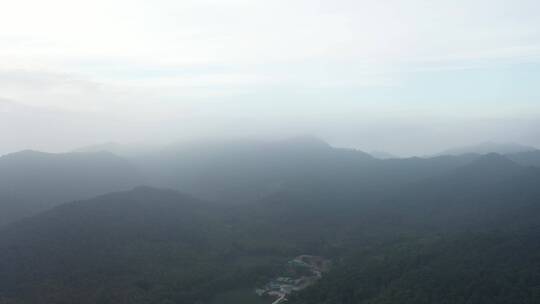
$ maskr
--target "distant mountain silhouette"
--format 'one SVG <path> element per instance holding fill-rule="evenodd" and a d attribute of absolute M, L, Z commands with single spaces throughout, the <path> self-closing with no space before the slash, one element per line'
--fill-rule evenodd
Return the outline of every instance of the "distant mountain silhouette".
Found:
<path fill-rule="evenodd" d="M 509 221 L 515 221 L 517 216 L 523 219 L 515 224 L 529 224 L 540 219 L 540 206 L 537 202 L 540 197 L 540 169 L 523 167 L 498 154 L 491 153 L 480 157 L 471 163 L 439 176 L 415 183 L 397 194 L 387 210 L 406 221 L 428 225 L 445 229 L 449 227 L 453 228 L 466 229 L 473 226 L 478 227 L 500 228 Z M 410 214 L 411 218 L 407 219 Z"/>
<path fill-rule="evenodd" d="M 154 152 L 159 149 L 151 145 L 139 144 L 123 144 L 112 142 L 108 142 L 106 143 L 93 145 L 77 148 L 72 152 L 94 153 L 101 152 L 109 152 L 121 157 L 131 158 L 136 157 L 141 157 Z"/>
<path fill-rule="evenodd" d="M 244 140 L 240 141 L 224 141 L 204 142 L 175 145 L 170 146 L 160 152 L 140 160 L 140 167 L 145 169 L 147 175 L 153 178 L 152 185 L 174 188 L 209 200 L 229 202 L 253 202 L 261 197 L 278 190 L 292 181 L 311 178 L 345 169 L 350 166 L 356 166 L 372 162 L 376 160 L 368 154 L 360 151 L 333 148 L 323 141 L 312 137 L 298 137 L 281 141 L 269 142 Z"/>
<path fill-rule="evenodd" d="M 500 154 L 450 156 L 379 160 L 357 150 L 336 149 L 315 140 L 296 139 L 275 143 L 248 142 L 210 143 L 171 148 L 136 164 L 148 174 L 161 174 L 178 189 L 184 187 L 223 199 L 246 198 L 249 204 L 213 203 L 171 190 L 142 187 L 64 204 L 0 228 L 0 302 L 57 304 L 62 303 L 214 303 L 219 294 L 241 289 L 249 291 L 279 274 L 287 260 L 297 255 L 307 253 L 331 257 L 337 266 L 318 283 L 290 302 L 317 304 L 322 297 L 332 304 L 353 303 L 370 300 L 378 304 L 389 298 L 401 303 L 421 298 L 424 304 L 439 297 L 439 290 L 458 303 L 469 298 L 471 283 L 484 282 L 490 288 L 477 292 L 489 301 L 500 280 L 490 280 L 492 274 L 504 278 L 503 286 L 519 286 L 524 290 L 504 289 L 504 299 L 522 299 L 522 303 L 534 303 L 534 293 L 527 292 L 538 283 L 534 259 L 539 252 L 536 229 L 540 220 L 540 169 L 521 165 Z M 50 189 L 66 196 L 96 189 L 79 186 L 83 181 L 75 172 L 84 172 L 85 181 L 103 180 L 108 186 L 126 173 L 134 174 L 129 163 L 109 153 L 80 153 L 52 155 L 28 151 L 0 160 L 0 164 L 14 173 L 8 181 L 27 181 L 31 189 Z M 459 273 L 460 283 L 453 282 L 449 270 Z M 532 261 L 509 258 L 515 252 Z M 433 283 L 424 276 L 438 278 Z M 365 290 L 351 295 L 350 290 Z M 488 268 L 490 276 L 481 275 Z"/>
<path fill-rule="evenodd" d="M 242 140 L 232 141 L 207 141 L 172 145 L 162 150 L 154 150 L 141 154 L 126 152 L 126 159 L 102 150 L 113 150 L 121 146 L 116 144 L 109 144 L 87 148 L 88 152 L 56 154 L 27 151 L 6 155 L 0 158 L 0 192 L 32 206 L 33 210 L 44 210 L 56 204 L 72 200 L 86 198 L 112 191 L 122 190 L 139 184 L 143 184 L 176 189 L 209 200 L 230 203 L 254 203 L 265 197 L 291 190 L 310 191 L 315 195 L 343 192 L 342 199 L 351 199 L 359 195 L 366 200 L 401 185 L 438 175 L 468 163 L 478 156 L 472 155 L 380 160 L 358 150 L 334 148 L 321 140 L 310 136 L 303 136 L 274 142 Z"/>
<path fill-rule="evenodd" d="M 369 152 L 370 155 L 378 159 L 390 159 L 401 158 L 397 156 L 387 152 L 383 151 L 373 151 Z"/>
<path fill-rule="evenodd" d="M 108 152 L 92 153 L 76 153 L 54 154 L 28 150 L 1 156 L 0 161 L 0 195 L 8 196 L 19 202 L 24 202 L 26 211 L 34 210 L 34 212 L 46 209 L 54 205 L 73 200 L 87 198 L 97 195 L 129 188 L 142 182 L 142 178 L 135 167 L 125 160 Z M 8 200 L 0 202 L 0 212 L 9 205 L 13 206 L 14 202 Z"/>
<path fill-rule="evenodd" d="M 506 157 L 496 153 L 490 153 L 481 156 L 469 164 L 456 170 L 456 178 L 469 180 L 473 178 L 478 179 L 475 181 L 491 181 L 495 180 L 497 181 L 514 177 L 522 173 L 526 169 Z"/>
<path fill-rule="evenodd" d="M 508 158 L 517 163 L 524 166 L 531 166 L 540 167 L 540 150 L 536 150 L 532 151 L 520 152 L 506 155 Z"/>
<path fill-rule="evenodd" d="M 510 154 L 522 152 L 526 152 L 538 150 L 534 147 L 513 143 L 504 143 L 486 142 L 480 144 L 468 146 L 449 149 L 439 153 L 436 155 L 459 155 L 471 153 L 480 154 L 496 153 L 501 154 Z"/>

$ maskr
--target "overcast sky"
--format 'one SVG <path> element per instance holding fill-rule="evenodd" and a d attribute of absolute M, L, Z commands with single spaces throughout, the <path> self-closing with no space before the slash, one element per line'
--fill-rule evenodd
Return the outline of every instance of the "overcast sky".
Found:
<path fill-rule="evenodd" d="M 250 137 L 279 137 L 310 133 L 335 145 L 407 155 L 431 153 L 448 147 L 484 141 L 516 142 L 540 146 L 540 0 L 462 0 L 444 1 L 422 0 L 148 0 L 19 0 L 1 2 L 0 18 L 0 154 L 28 148 L 50 151 L 61 151 L 106 141 L 127 142 L 154 141 L 162 142 L 209 136 Z"/>

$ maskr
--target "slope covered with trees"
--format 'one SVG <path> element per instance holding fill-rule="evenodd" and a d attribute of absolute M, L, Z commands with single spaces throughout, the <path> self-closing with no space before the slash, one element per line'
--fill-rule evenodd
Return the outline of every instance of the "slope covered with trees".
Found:
<path fill-rule="evenodd" d="M 538 299 L 540 248 L 540 172 L 538 168 L 520 165 L 506 157 L 497 154 L 436 157 L 428 159 L 378 160 L 351 150 L 337 150 L 317 143 L 313 146 L 289 143 L 276 149 L 281 153 L 274 163 L 265 149 L 239 152 L 210 157 L 215 162 L 192 164 L 204 182 L 213 175 L 221 188 L 213 192 L 214 182 L 206 188 L 215 195 L 224 190 L 238 198 L 257 197 L 248 204 L 229 204 L 222 202 L 209 202 L 170 190 L 142 187 L 65 204 L 0 229 L 0 303 L 252 303 L 266 300 L 254 297 L 254 288 L 280 273 L 287 260 L 301 254 L 320 255 L 333 260 L 333 268 L 315 285 L 294 295 L 289 302 L 306 304 L 325 303 L 536 303 Z M 252 186 L 281 181 L 281 186 L 267 192 L 253 191 Z M 241 176 L 246 184 L 238 184 L 238 193 L 228 192 Z M 243 164 L 239 171 L 225 175 L 236 164 Z M 292 168 L 286 167 L 280 160 L 287 159 Z M 271 164 L 257 164 L 266 158 Z"/>
<path fill-rule="evenodd" d="M 93 153 L 73 153 L 57 154 L 32 151 L 22 151 L 0 157 L 0 213 L 5 214 L 0 221 L 0 225 L 28 216 L 47 209 L 55 205 L 74 200 L 87 198 L 113 191 L 131 188 L 143 182 L 143 178 L 132 164 L 126 160 L 107 152 Z"/>

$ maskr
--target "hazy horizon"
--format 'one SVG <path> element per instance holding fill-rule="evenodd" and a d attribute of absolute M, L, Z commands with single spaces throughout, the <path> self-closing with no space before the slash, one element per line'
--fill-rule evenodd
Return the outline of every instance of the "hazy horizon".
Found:
<path fill-rule="evenodd" d="M 356 148 L 365 151 L 383 151 L 403 156 L 432 154 L 448 148 L 487 142 L 512 142 L 540 147 L 540 85 L 540 21 L 537 17 L 540 2 L 531 0 L 509 1 L 463 0 L 437 4 L 424 0 L 402 1 L 305 1 L 190 0 L 182 1 L 114 1 L 20 0 L 0 12 L 0 155 L 25 149 L 59 152 L 104 142 L 135 143 L 142 142 L 163 143 L 201 138 L 282 138 L 305 134 L 317 136 L 335 146 Z"/>
<path fill-rule="evenodd" d="M 173 146 L 195 147 L 201 144 L 210 144 L 210 145 L 223 143 L 228 144 L 248 143 L 279 144 L 292 140 L 307 138 L 312 138 L 323 142 L 329 145 L 333 148 L 342 149 L 351 149 L 370 154 L 374 157 L 384 159 L 388 158 L 433 157 L 444 155 L 458 155 L 470 153 L 475 153 L 482 154 L 489 153 L 510 154 L 523 151 L 540 150 L 538 146 L 532 145 L 527 145 L 516 142 L 496 142 L 492 141 L 474 142 L 457 146 L 442 146 L 437 149 L 420 151 L 416 153 L 404 154 L 392 151 L 372 149 L 368 147 L 360 147 L 352 145 L 340 144 L 333 143 L 313 134 L 298 134 L 284 137 L 275 136 L 261 137 L 250 136 L 240 137 L 199 137 L 169 141 L 157 141 L 145 142 L 141 141 L 125 142 L 98 142 L 71 147 L 67 149 L 51 149 L 51 150 L 28 147 L 5 152 L 0 151 L 0 157 L 4 155 L 25 151 L 36 151 L 48 153 L 94 152 L 112 152 L 121 156 L 153 153 Z M 510 152 L 503 152 L 506 148 Z M 481 150 L 476 152 L 473 150 Z"/>

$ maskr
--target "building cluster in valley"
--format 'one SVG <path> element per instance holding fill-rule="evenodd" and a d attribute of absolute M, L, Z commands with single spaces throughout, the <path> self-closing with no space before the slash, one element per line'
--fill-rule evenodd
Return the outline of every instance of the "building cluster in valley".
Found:
<path fill-rule="evenodd" d="M 255 290 L 258 295 L 264 297 L 270 297 L 275 299 L 272 304 L 279 304 L 287 301 L 287 297 L 293 292 L 301 290 L 313 284 L 322 277 L 322 274 L 330 268 L 331 262 L 323 257 L 308 255 L 300 255 L 287 263 L 285 274 L 272 280 L 262 287 Z"/>

